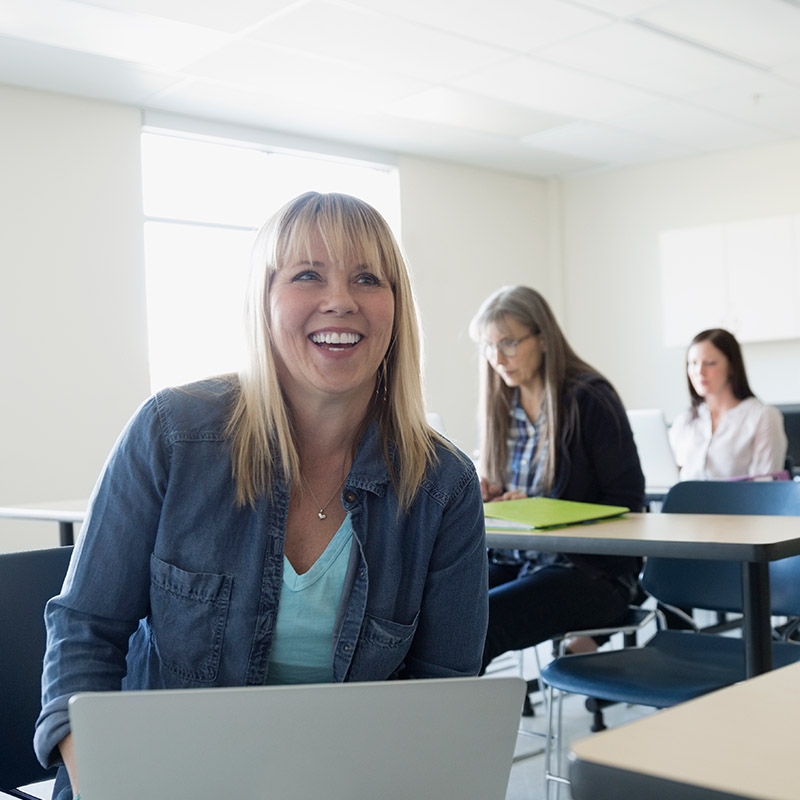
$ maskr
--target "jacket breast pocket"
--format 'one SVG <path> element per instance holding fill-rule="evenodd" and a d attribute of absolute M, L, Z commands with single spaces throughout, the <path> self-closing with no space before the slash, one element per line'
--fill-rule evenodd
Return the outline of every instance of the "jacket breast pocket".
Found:
<path fill-rule="evenodd" d="M 350 669 L 349 680 L 382 680 L 391 678 L 401 669 L 414 637 L 417 626 L 417 618 L 410 624 L 404 624 L 366 614 L 364 618 L 356 649 Z"/>
<path fill-rule="evenodd" d="M 162 666 L 184 681 L 212 684 L 218 674 L 233 581 L 232 575 L 188 572 L 151 555 L 151 627 L 156 651 Z"/>

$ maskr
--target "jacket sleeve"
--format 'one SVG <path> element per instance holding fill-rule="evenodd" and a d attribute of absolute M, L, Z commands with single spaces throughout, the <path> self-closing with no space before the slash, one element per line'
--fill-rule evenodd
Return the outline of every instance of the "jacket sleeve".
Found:
<path fill-rule="evenodd" d="M 479 483 L 473 466 L 469 464 L 458 490 L 442 514 L 425 584 L 424 596 L 414 641 L 407 657 L 404 678 L 439 678 L 471 676 L 479 674 L 488 620 L 488 563 L 486 551 L 483 507 Z"/>
<path fill-rule="evenodd" d="M 570 474 L 568 484 L 569 493 L 562 494 L 565 498 L 627 507 L 636 512 L 643 508 L 645 482 L 632 432 L 626 412 L 617 394 L 607 381 L 598 378 L 575 392 L 579 411 L 577 424 L 578 429 L 571 432 L 574 440 L 568 447 Z"/>
<path fill-rule="evenodd" d="M 72 694 L 81 691 L 119 690 L 126 671 L 126 658 L 129 638 L 147 612 L 149 600 L 149 562 L 161 507 L 166 469 L 157 417 L 153 401 L 147 401 L 124 430 L 109 457 L 91 498 L 88 512 L 61 593 L 48 602 L 45 612 L 47 639 L 42 682 L 42 709 L 35 728 L 34 748 L 41 763 L 48 766 L 61 762 L 55 746 L 69 733 L 68 702 Z"/>

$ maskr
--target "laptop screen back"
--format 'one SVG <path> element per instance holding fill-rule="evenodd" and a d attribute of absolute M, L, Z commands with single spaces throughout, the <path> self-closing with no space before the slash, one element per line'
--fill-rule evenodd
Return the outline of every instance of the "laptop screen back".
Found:
<path fill-rule="evenodd" d="M 659 409 L 644 409 L 627 411 L 645 478 L 646 491 L 665 491 L 679 481 L 679 473 L 677 464 L 669 442 L 667 425 L 663 411 Z"/>
<path fill-rule="evenodd" d="M 521 678 L 492 677 L 390 682 L 75 694 L 69 705 L 82 800 L 135 800 L 165 798 L 272 800 L 407 800 L 411 798 L 446 800 L 505 800 L 525 688 Z"/>

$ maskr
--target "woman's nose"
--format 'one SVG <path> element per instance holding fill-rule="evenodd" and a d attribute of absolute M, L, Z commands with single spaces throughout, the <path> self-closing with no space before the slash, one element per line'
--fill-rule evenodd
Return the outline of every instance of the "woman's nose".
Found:
<path fill-rule="evenodd" d="M 330 279 L 323 300 L 323 310 L 338 313 L 351 313 L 356 311 L 358 307 L 357 303 L 353 295 L 352 288 L 348 280 L 343 276 L 335 276 Z"/>

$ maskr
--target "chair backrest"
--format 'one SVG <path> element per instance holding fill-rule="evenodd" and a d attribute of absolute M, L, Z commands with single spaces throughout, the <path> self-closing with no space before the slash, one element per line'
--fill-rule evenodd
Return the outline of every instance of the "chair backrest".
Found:
<path fill-rule="evenodd" d="M 37 762 L 32 745 L 35 722 L 40 710 L 42 664 L 46 638 L 43 614 L 46 601 L 60 591 L 73 547 L 59 547 L 50 549 L 0 554 L 0 790 L 6 791 L 53 777 L 56 770 L 46 770 Z"/>
<path fill-rule="evenodd" d="M 741 573 L 739 564 L 734 562 L 655 558 L 649 558 L 642 575 L 642 587 L 651 595 L 670 605 L 733 612 L 742 610 Z M 684 481 L 672 487 L 663 501 L 661 513 L 690 513 L 800 516 L 800 482 L 791 481 L 745 482 L 713 481 Z M 780 560 L 770 564 L 772 614 L 792 616 L 800 615 L 800 556 Z"/>

